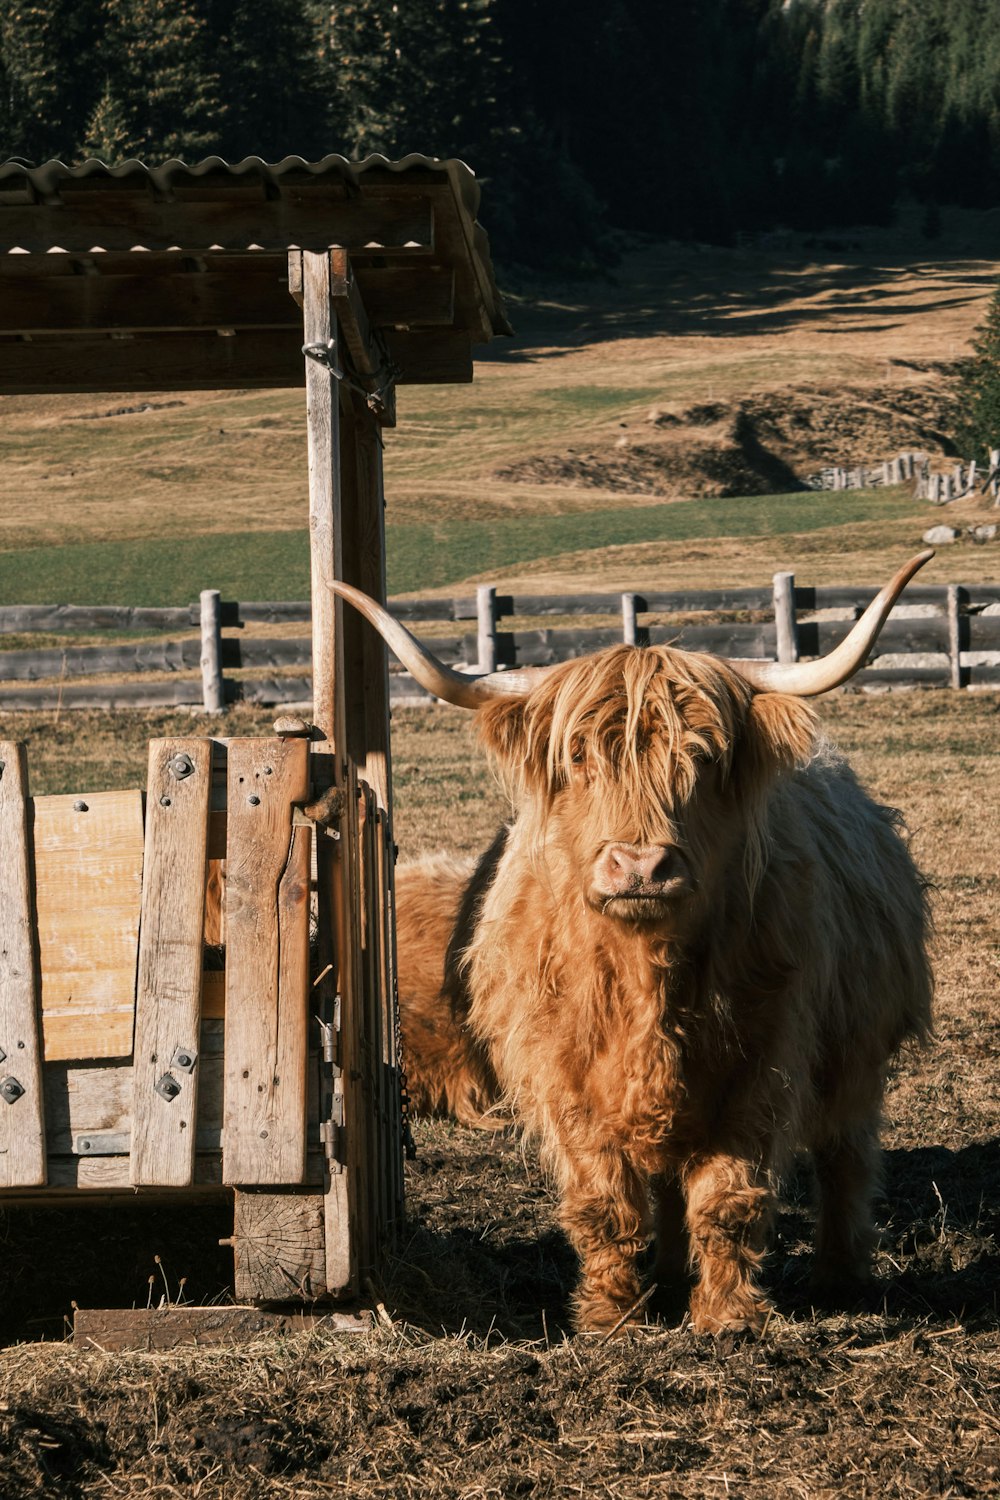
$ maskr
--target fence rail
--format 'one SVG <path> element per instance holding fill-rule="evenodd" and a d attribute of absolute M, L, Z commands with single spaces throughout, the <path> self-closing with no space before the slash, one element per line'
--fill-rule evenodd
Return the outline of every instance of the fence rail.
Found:
<path fill-rule="evenodd" d="M 222 601 L 217 590 L 205 590 L 198 602 L 179 608 L 42 605 L 0 606 L 0 708 L 200 706 L 213 714 L 238 698 L 270 705 L 310 699 L 310 637 L 241 637 L 221 633 L 251 624 L 308 623 L 309 601 Z M 511 596 L 484 584 L 475 594 L 448 599 L 393 599 L 389 606 L 398 619 L 417 625 L 476 626 L 422 638 L 446 664 L 490 669 L 555 663 L 623 641 L 635 644 L 668 644 L 730 656 L 790 661 L 826 653 L 842 640 L 877 590 L 840 585 L 801 585 L 788 573 L 776 574 L 770 585 L 726 589 Z M 926 684 L 958 687 L 1000 685 L 1000 583 L 983 585 L 912 585 L 881 633 L 870 663 L 855 679 L 862 685 Z M 145 634 L 187 631 L 181 638 L 3 650 L 3 635 L 119 631 Z M 614 619 L 618 623 L 501 629 L 502 620 L 540 621 L 549 617 Z M 392 700 L 402 702 L 428 697 L 404 672 L 392 672 Z M 711 615 L 743 615 L 751 618 L 712 620 Z M 86 681 L 114 676 L 130 681 Z"/>

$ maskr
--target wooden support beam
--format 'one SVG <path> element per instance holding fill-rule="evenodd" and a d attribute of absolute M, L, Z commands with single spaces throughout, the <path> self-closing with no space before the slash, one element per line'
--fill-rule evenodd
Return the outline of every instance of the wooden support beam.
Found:
<path fill-rule="evenodd" d="M 284 330 L 251 330 L 224 337 L 213 331 L 124 335 L 120 337 L 81 336 L 49 337 L 28 342 L 12 337 L 0 337 L 0 394 L 39 394 L 124 391 L 201 390 L 234 387 L 252 389 L 302 386 L 300 339 L 295 329 Z"/>
<path fill-rule="evenodd" d="M 9 276 L 6 265 L 0 265 L 0 334 L 77 333 L 83 330 L 130 331 L 215 330 L 219 328 L 287 329 L 297 334 L 299 321 L 288 299 L 283 264 L 278 272 L 261 274 L 250 259 L 244 271 L 158 274 L 66 275 Z"/>
<path fill-rule="evenodd" d="M 0 867 L 5 885 L 0 906 L 0 1062 L 0 1188 L 40 1186 L 46 1182 L 46 1161 L 39 1007 L 39 977 L 36 959 L 34 904 L 31 877 L 27 759 L 24 744 L 0 740 Z"/>
<path fill-rule="evenodd" d="M 240 1303 L 280 1303 L 298 1299 L 309 1302 L 326 1294 L 326 1268 L 324 1222 L 324 1202 L 322 1193 L 296 1193 L 261 1190 L 236 1191 L 233 1244 L 235 1263 L 235 1296 Z"/>
<path fill-rule="evenodd" d="M 368 407 L 380 425 L 395 426 L 396 412 L 393 369 L 388 359 L 383 339 L 373 332 L 356 279 L 352 270 L 348 253 L 340 248 L 330 251 L 331 267 L 331 296 L 342 334 L 342 348 L 349 356 L 357 380 L 369 394 Z"/>

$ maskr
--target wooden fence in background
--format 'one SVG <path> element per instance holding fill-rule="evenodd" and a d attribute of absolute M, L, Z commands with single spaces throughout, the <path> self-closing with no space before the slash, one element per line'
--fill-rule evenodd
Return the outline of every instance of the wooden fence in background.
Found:
<path fill-rule="evenodd" d="M 308 623 L 309 602 L 224 602 L 217 591 L 205 590 L 198 603 L 178 608 L 53 605 L 0 606 L 0 709 L 20 709 L 199 706 L 211 714 L 238 699 L 272 705 L 310 701 L 310 637 L 223 634 L 249 626 Z M 873 588 L 798 585 L 791 573 L 778 573 L 770 585 L 729 589 L 509 596 L 486 584 L 475 595 L 448 599 L 394 599 L 389 606 L 397 617 L 413 625 L 446 664 L 491 670 L 563 661 L 623 641 L 638 644 L 663 643 L 730 656 L 787 661 L 824 654 L 836 646 L 875 593 Z M 854 680 L 861 685 L 1000 686 L 1000 584 L 974 585 L 912 584 L 881 634 L 870 664 Z M 141 634 L 152 639 L 3 649 L 4 636 L 42 632 L 70 636 L 75 632 Z M 392 699 L 399 704 L 427 697 L 404 672 L 392 675 Z M 582 619 L 603 623 L 545 625 L 547 619 Z M 501 620 L 524 621 L 524 628 L 500 629 Z M 441 633 L 425 633 L 434 624 L 454 627 Z"/>

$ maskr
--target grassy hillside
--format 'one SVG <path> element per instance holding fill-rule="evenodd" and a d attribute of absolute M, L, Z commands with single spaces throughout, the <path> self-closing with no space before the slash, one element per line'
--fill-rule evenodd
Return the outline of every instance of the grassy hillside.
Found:
<path fill-rule="evenodd" d="M 393 592 L 453 586 L 478 577 L 568 588 L 601 580 L 638 586 L 751 581 L 808 556 L 810 577 L 874 580 L 934 517 L 904 494 L 777 495 L 762 504 L 760 489 L 789 490 L 747 466 L 747 445 L 764 448 L 778 474 L 832 461 L 852 464 L 938 443 L 932 415 L 944 398 L 941 370 L 964 352 L 1000 266 L 975 252 L 980 223 L 967 216 L 933 250 L 906 231 L 873 231 L 830 253 L 802 244 L 755 252 L 637 246 L 611 281 L 523 291 L 510 299 L 518 338 L 485 349 L 472 386 L 402 388 L 399 427 L 386 440 L 390 576 Z M 0 398 L 0 600 L 161 603 L 188 599 L 209 585 L 237 597 L 299 597 L 306 592 L 306 465 L 301 391 Z M 968 549 L 948 559 L 949 572 L 972 581 L 992 568 L 990 549 Z"/>

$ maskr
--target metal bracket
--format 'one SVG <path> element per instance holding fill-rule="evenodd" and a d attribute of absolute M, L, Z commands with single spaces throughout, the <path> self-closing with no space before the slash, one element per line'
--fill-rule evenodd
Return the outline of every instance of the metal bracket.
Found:
<path fill-rule="evenodd" d="M 315 361 L 328 370 L 332 377 L 340 381 L 345 378 L 345 373 L 336 360 L 337 344 L 337 339 L 329 339 L 325 343 L 303 344 L 302 349 L 303 355 Z"/>
<path fill-rule="evenodd" d="M 171 1074 L 167 1073 L 160 1078 L 154 1086 L 154 1091 L 169 1103 L 180 1094 L 182 1086 Z"/>
<path fill-rule="evenodd" d="M 11 1074 L 0 1083 L 0 1096 L 9 1104 L 14 1104 L 25 1092 L 24 1086 Z"/>
<path fill-rule="evenodd" d="M 74 1136 L 72 1152 L 77 1155 L 103 1156 L 120 1155 L 129 1155 L 132 1134 L 125 1132 L 100 1132 Z"/>

